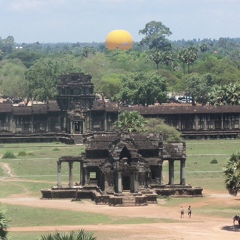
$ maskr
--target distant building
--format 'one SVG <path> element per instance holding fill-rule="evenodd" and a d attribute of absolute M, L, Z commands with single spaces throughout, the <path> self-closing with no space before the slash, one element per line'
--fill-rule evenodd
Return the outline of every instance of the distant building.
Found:
<path fill-rule="evenodd" d="M 137 111 L 146 118 L 159 118 L 163 119 L 165 123 L 176 128 L 180 132 L 185 139 L 235 138 L 240 134 L 240 105 L 228 106 L 192 106 L 189 104 L 169 104 L 149 106 L 135 106 L 127 107 L 121 106 L 116 103 L 97 98 L 94 93 L 94 86 L 91 80 L 91 76 L 80 73 L 61 76 L 60 82 L 57 87 L 59 93 L 56 101 L 49 101 L 48 103 L 34 104 L 30 106 L 15 106 L 11 102 L 5 103 L 0 103 L 0 142 L 35 141 L 55 141 L 57 140 L 69 143 L 83 143 L 89 134 L 105 132 L 112 132 L 114 123 L 118 118 L 119 113 L 126 111 Z"/>

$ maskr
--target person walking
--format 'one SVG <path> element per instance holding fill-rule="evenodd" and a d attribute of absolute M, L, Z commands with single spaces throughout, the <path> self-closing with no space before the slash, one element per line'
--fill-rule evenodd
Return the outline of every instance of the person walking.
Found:
<path fill-rule="evenodd" d="M 180 211 L 181 215 L 181 218 L 184 218 L 184 210 L 182 206 L 181 207 Z"/>
<path fill-rule="evenodd" d="M 188 208 L 188 214 L 189 218 L 191 218 L 192 210 L 190 205 Z"/>

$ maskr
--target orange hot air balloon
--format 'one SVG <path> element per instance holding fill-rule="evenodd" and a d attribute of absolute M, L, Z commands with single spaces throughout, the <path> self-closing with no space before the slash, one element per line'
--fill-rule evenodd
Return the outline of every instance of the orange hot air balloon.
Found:
<path fill-rule="evenodd" d="M 131 35 L 128 31 L 124 30 L 113 30 L 115 31 L 111 31 L 107 36 L 105 43 L 106 43 L 106 47 L 110 50 L 114 50 L 117 48 L 124 50 L 128 50 L 132 48 L 133 46 L 133 39 Z"/>

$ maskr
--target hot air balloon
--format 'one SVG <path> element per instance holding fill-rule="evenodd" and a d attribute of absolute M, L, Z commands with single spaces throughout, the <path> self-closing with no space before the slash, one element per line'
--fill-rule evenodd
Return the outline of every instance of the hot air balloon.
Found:
<path fill-rule="evenodd" d="M 133 39 L 131 35 L 128 31 L 124 30 L 114 30 L 109 33 L 106 38 L 106 41 L 105 41 L 107 49 L 112 50 L 116 49 L 117 48 L 124 50 L 128 50 L 132 48 L 133 46 Z"/>

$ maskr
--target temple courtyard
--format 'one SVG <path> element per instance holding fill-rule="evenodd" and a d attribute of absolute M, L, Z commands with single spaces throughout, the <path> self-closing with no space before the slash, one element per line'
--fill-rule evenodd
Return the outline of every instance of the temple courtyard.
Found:
<path fill-rule="evenodd" d="M 221 216 L 217 217 L 205 212 L 206 206 L 230 206 L 239 205 L 240 197 L 234 197 L 222 192 L 205 192 L 203 198 L 193 199 L 185 199 L 184 203 L 177 199 L 168 200 L 159 199 L 158 204 L 154 204 L 142 207 L 111 207 L 107 205 L 98 205 L 88 200 L 76 201 L 72 201 L 65 199 L 42 200 L 38 198 L 29 197 L 26 191 L 26 194 L 16 195 L 6 198 L 1 198 L 0 201 L 3 204 L 8 204 L 16 206 L 28 206 L 37 208 L 54 209 L 84 212 L 89 212 L 99 214 L 105 214 L 113 218 L 117 217 L 126 219 L 138 217 L 156 219 L 156 223 L 126 224 L 113 224 L 81 225 L 53 226 L 9 227 L 10 234 L 13 234 L 26 232 L 39 233 L 39 235 L 57 230 L 62 231 L 67 231 L 81 229 L 93 232 L 95 237 L 99 240 L 138 239 L 147 239 L 196 240 L 205 239 L 214 240 L 239 239 L 240 235 L 240 226 L 233 226 L 232 219 Z M 182 205 L 186 210 L 190 202 L 193 210 L 191 219 L 187 216 L 187 212 L 185 209 L 185 214 L 184 218 L 180 218 L 180 208 Z M 175 201 L 172 207 L 166 206 L 166 201 Z"/>

